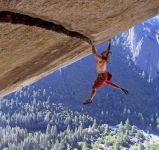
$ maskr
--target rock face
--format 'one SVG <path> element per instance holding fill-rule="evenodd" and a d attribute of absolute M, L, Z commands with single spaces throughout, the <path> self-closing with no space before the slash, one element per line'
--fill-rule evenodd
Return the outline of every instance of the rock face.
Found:
<path fill-rule="evenodd" d="M 149 18 L 159 14 L 159 0 L 97 0 L 66 0 L 38 0 L 37 2 L 34 0 L 0 0 L 0 95 L 3 96 L 19 89 L 38 80 L 52 72 L 62 67 L 72 63 L 90 54 L 91 52 L 90 45 L 90 40 L 94 40 L 95 44 L 99 44 L 141 22 Z"/>

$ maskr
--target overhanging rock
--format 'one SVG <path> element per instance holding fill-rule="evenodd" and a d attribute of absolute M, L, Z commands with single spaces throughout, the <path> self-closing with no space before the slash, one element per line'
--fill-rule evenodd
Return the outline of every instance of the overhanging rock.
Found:
<path fill-rule="evenodd" d="M 141 22 L 149 18 L 159 14 L 159 0 L 122 0 L 118 1 L 114 0 L 103 0 L 95 1 L 83 0 L 79 1 L 71 0 L 66 1 L 64 0 L 56 0 L 51 1 L 47 0 L 38 0 L 36 3 L 35 0 L 0 0 L 0 95 L 2 96 L 17 90 L 24 86 L 32 83 L 38 80 L 52 72 L 62 67 L 72 63 L 90 54 L 91 52 L 89 44 L 91 38 L 97 45 Z"/>

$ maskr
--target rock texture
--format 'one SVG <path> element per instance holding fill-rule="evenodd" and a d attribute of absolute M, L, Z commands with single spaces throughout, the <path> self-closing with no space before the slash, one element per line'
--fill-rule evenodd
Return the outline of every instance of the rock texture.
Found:
<path fill-rule="evenodd" d="M 39 1 L 31 0 L 0 0 L 0 95 L 3 96 L 19 89 L 38 80 L 52 72 L 60 68 L 76 61 L 83 57 L 87 56 L 91 53 L 90 44 L 89 46 L 90 40 L 94 40 L 95 44 L 99 44 L 141 22 L 149 18 L 159 14 L 159 0 L 97 0 L 55 0 L 37 0 Z M 54 25 L 59 25 L 63 29 L 55 29 Z M 24 16 L 33 19 L 29 22 Z M 17 17 L 21 15 L 21 19 Z M 9 14 L 14 14 L 14 17 Z M 65 33 L 61 30 L 67 31 Z M 44 28 L 44 23 L 46 23 Z"/>

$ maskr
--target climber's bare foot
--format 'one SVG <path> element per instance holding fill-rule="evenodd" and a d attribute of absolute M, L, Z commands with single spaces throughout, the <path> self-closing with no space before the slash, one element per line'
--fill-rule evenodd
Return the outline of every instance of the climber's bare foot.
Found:
<path fill-rule="evenodd" d="M 86 104 L 91 104 L 92 102 L 92 100 L 91 99 L 87 99 L 83 104 L 88 105 Z"/>

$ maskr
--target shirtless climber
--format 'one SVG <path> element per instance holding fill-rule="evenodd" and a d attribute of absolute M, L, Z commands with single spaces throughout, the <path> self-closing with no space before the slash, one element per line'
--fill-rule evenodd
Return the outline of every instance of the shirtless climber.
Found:
<path fill-rule="evenodd" d="M 104 83 L 108 85 L 112 85 L 111 86 L 121 90 L 122 91 L 126 94 L 128 94 L 128 91 L 125 89 L 116 84 L 111 81 L 112 77 L 112 75 L 106 70 L 107 66 L 108 61 L 109 62 L 111 55 L 111 40 L 109 40 L 109 45 L 106 51 L 103 51 L 100 56 L 97 54 L 95 46 L 92 43 L 92 52 L 95 56 L 96 60 L 97 60 L 96 69 L 98 73 L 98 76 L 92 88 L 92 89 L 89 99 L 88 99 L 82 104 L 91 104 L 93 99 L 96 94 L 96 90 L 101 87 Z"/>

